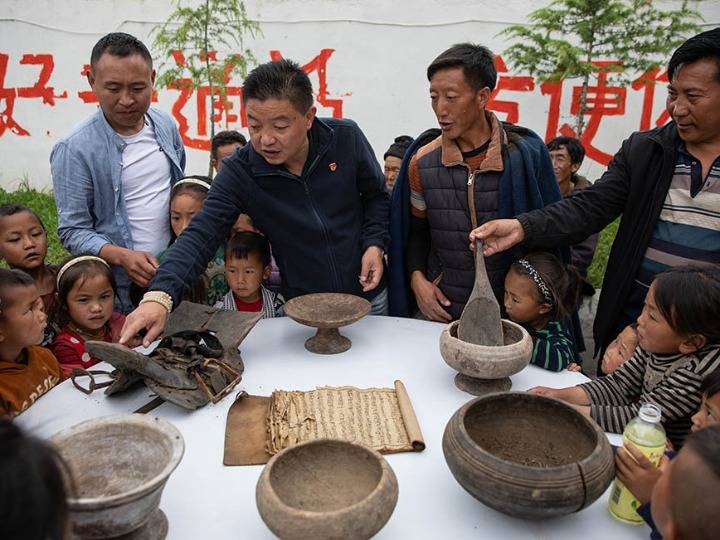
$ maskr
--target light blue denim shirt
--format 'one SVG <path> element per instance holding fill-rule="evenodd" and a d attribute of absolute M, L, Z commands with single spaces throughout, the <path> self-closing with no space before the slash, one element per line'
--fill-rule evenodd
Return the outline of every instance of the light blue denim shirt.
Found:
<path fill-rule="evenodd" d="M 100 108 L 96 113 L 74 129 L 70 134 L 54 145 L 50 158 L 51 171 L 58 214 L 58 235 L 63 246 L 72 254 L 91 254 L 98 255 L 102 247 L 108 243 L 129 249 L 134 249 L 121 184 L 122 154 L 126 144 L 107 122 Z M 184 175 L 185 159 L 185 150 L 175 123 L 169 115 L 151 106 L 146 114 L 153 127 L 158 144 L 170 162 L 171 180 L 172 185 Z M 115 266 L 114 271 L 118 289 L 117 307 L 126 313 L 132 309 L 128 295 L 130 280 L 123 268 Z"/>

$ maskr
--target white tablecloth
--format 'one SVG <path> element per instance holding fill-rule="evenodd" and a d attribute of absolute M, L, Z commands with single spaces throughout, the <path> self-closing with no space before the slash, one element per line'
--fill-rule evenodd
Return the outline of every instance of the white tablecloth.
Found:
<path fill-rule="evenodd" d="M 314 331 L 285 318 L 260 321 L 240 347 L 246 368 L 238 389 L 257 395 L 269 395 L 274 389 L 307 390 L 320 386 L 392 387 L 395 378 L 405 382 L 427 445 L 425 452 L 386 455 L 399 480 L 400 495 L 394 514 L 376 538 L 405 538 L 564 539 L 649 538 L 648 527 L 623 525 L 608 515 L 606 494 L 588 508 L 571 516 L 538 522 L 510 518 L 479 503 L 458 484 L 446 466 L 441 447 L 442 434 L 449 418 L 462 404 L 473 398 L 454 387 L 454 371 L 444 363 L 439 353 L 438 338 L 443 326 L 436 323 L 388 317 L 368 317 L 341 331 L 354 342 L 349 352 L 327 356 L 311 354 L 302 345 Z M 255 486 L 262 467 L 226 467 L 222 465 L 226 416 L 233 399 L 231 395 L 219 403 L 190 413 L 167 402 L 149 413 L 174 423 L 184 436 L 186 447 L 184 458 L 168 482 L 160 505 L 170 522 L 170 540 L 273 538 L 256 511 Z M 153 397 L 145 387 L 107 399 L 100 390 L 87 397 L 65 381 L 16 419 L 19 425 L 38 436 L 47 437 L 82 420 L 135 410 Z M 566 372 L 556 374 L 531 366 L 512 378 L 514 391 L 537 385 L 563 387 L 587 380 L 582 374 Z"/>

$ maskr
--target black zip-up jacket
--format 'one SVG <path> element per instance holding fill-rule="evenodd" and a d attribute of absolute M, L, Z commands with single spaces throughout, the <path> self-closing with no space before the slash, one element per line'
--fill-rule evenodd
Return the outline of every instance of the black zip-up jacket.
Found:
<path fill-rule="evenodd" d="M 546 248 L 574 244 L 601 230 L 619 216 L 623 215 L 609 257 L 593 329 L 596 354 L 604 349 L 614 337 L 612 333 L 619 319 L 651 238 L 672 180 L 680 140 L 675 124 L 671 123 L 653 130 L 633 133 L 622 145 L 601 178 L 590 187 L 564 200 L 534 211 L 518 216 L 525 233 L 524 245 L 535 248 Z"/>
<path fill-rule="evenodd" d="M 224 160 L 221 172 L 216 176 L 201 210 L 172 246 L 149 286 L 149 290 L 160 290 L 170 294 L 176 306 L 181 300 L 183 289 L 195 282 L 220 244 L 225 241 L 232 226 L 241 212 L 247 213 L 269 240 L 282 277 L 281 290 L 286 299 L 303 294 L 319 292 L 339 292 L 363 295 L 359 282 L 362 255 L 367 248 L 374 245 L 386 250 L 388 239 L 389 201 L 382 172 L 370 145 L 357 125 L 352 120 L 315 118 L 310 131 L 313 147 L 309 163 L 301 176 L 293 175 L 282 167 L 268 164 L 249 143 Z M 378 287 L 363 296 L 371 300 L 384 286 L 384 279 Z"/>

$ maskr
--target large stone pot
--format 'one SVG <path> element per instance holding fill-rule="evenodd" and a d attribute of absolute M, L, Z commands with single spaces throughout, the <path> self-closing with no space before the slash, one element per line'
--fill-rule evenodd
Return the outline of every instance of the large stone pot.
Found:
<path fill-rule="evenodd" d="M 169 476 L 179 463 L 184 453 L 184 441 L 179 431 L 171 423 L 150 416 L 135 414 L 122 414 L 86 421 L 58 433 L 50 439 L 68 466 L 72 479 L 69 483 L 68 507 L 74 538 L 113 538 L 152 527 L 153 531 L 145 531 L 140 537 L 163 539 L 167 532 L 167 520 L 159 509 L 161 494 Z"/>
<path fill-rule="evenodd" d="M 488 346 L 472 344 L 461 340 L 457 337 L 458 321 L 451 322 L 440 336 L 440 351 L 443 358 L 448 365 L 459 372 L 455 378 L 455 383 L 458 388 L 473 395 L 481 396 L 491 392 L 508 391 L 511 387 L 510 376 L 521 371 L 529 364 L 532 354 L 532 339 L 523 327 L 511 321 L 502 319 L 505 346 Z"/>
<path fill-rule="evenodd" d="M 443 438 L 443 450 L 447 464 L 457 481 L 472 495 L 485 504 L 510 516 L 532 519 L 553 517 L 573 513 L 591 504 L 606 490 L 614 476 L 613 453 L 604 432 L 591 420 L 561 401 L 542 396 L 517 392 L 494 394 L 475 399 L 462 406 L 451 418 L 446 427 Z"/>
<path fill-rule="evenodd" d="M 367 539 L 376 534 L 385 524 L 393 512 L 398 499 L 398 484 L 394 473 L 380 453 L 361 445 L 333 439 L 316 439 L 287 448 L 272 457 L 262 472 L 257 484 L 256 499 L 260 515 L 271 531 L 281 539 Z"/>

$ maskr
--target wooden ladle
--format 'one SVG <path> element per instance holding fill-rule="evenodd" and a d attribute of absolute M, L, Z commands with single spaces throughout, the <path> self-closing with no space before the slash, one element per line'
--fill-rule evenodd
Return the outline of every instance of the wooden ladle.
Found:
<path fill-rule="evenodd" d="M 473 289 L 460 317 L 458 328 L 458 339 L 473 344 L 489 346 L 500 346 L 504 344 L 500 308 L 489 281 L 485 266 L 481 240 L 477 240 L 475 252 L 475 280 Z"/>

